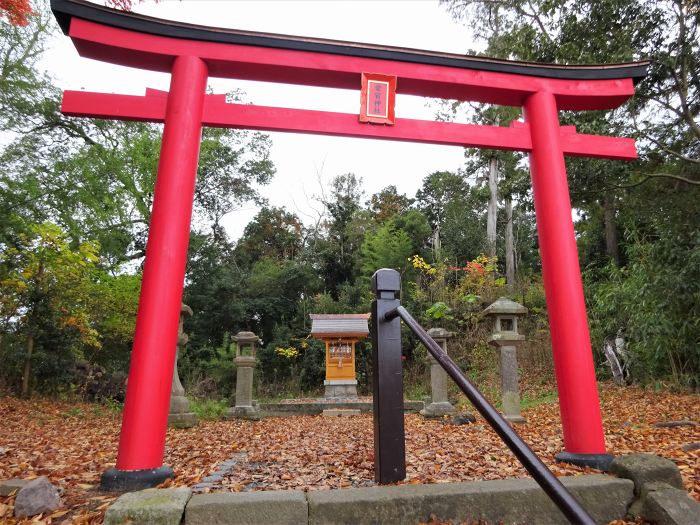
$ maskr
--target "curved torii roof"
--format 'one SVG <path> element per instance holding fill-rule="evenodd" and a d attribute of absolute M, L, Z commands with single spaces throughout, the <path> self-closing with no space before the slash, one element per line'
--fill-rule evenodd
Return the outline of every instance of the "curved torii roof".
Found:
<path fill-rule="evenodd" d="M 648 62 L 600 65 L 571 65 L 532 63 L 332 40 L 217 28 L 164 20 L 96 5 L 84 0 L 51 0 L 51 7 L 64 32 L 70 35 L 82 56 L 129 66 L 169 72 L 173 57 L 184 54 L 197 55 L 208 63 L 210 76 L 353 89 L 358 89 L 358 72 L 378 72 L 399 77 L 397 93 L 519 106 L 528 95 L 545 87 L 557 97 L 559 109 L 583 110 L 615 108 L 634 93 L 633 83 L 645 77 Z"/>
<path fill-rule="evenodd" d="M 182 22 L 168 21 L 143 15 L 111 9 L 82 0 L 51 0 L 51 7 L 64 33 L 68 34 L 71 18 L 76 17 L 97 22 L 114 27 L 155 35 L 207 42 L 247 45 L 332 54 L 419 63 L 550 78 L 591 80 L 632 78 L 638 81 L 645 76 L 648 62 L 638 62 L 623 64 L 593 65 L 566 65 L 504 60 L 478 56 L 463 55 L 344 41 L 210 27 Z"/>

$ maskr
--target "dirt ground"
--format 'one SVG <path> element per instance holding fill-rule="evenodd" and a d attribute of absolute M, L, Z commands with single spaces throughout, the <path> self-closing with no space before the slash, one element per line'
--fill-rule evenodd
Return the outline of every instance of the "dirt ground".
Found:
<path fill-rule="evenodd" d="M 373 435 L 371 414 L 348 418 L 324 418 L 317 415 L 267 419 L 260 421 L 204 421 L 192 429 L 168 430 L 164 463 L 173 467 L 177 476 L 170 484 L 193 486 L 217 469 L 217 465 L 237 455 L 244 458 L 209 491 L 275 490 L 279 489 L 320 490 L 348 487 L 373 486 Z M 63 402 L 43 399 L 24 401 L 8 397 L 0 398 L 0 479 L 46 476 L 63 490 L 62 507 L 53 514 L 35 519 L 30 523 L 100 524 L 105 511 L 116 495 L 97 491 L 100 473 L 115 464 L 121 415 L 104 405 Z M 700 502 L 700 449 L 692 445 L 700 442 L 700 396 L 601 385 L 602 408 L 608 451 L 617 455 L 638 452 L 654 453 L 674 461 L 680 469 L 687 490 Z M 453 425 L 441 420 L 428 420 L 413 414 L 406 416 L 407 483 L 433 483 L 525 477 L 527 473 L 481 418 L 469 425 Z M 515 427 L 527 443 L 557 475 L 578 475 L 587 470 L 554 462 L 554 455 L 563 449 L 557 402 L 551 399 L 523 411 L 528 423 Z M 14 497 L 0 498 L 0 523 L 26 523 L 11 517 Z M 658 427 L 654 424 L 671 421 L 689 422 L 679 426 Z"/>

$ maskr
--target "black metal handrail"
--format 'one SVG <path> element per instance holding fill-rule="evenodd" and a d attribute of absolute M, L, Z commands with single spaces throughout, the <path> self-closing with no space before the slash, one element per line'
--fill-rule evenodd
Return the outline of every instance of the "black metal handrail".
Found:
<path fill-rule="evenodd" d="M 539 458 L 520 437 L 510 425 L 468 379 L 456 364 L 449 356 L 431 337 L 403 306 L 398 306 L 383 314 L 383 320 L 389 322 L 399 317 L 423 343 L 431 354 L 458 386 L 482 416 L 510 449 L 534 479 L 572 524 L 594 525 L 595 521 Z"/>

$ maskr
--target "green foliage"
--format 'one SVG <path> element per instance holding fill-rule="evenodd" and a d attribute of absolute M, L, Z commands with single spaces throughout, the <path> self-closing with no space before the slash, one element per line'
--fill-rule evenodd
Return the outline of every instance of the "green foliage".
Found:
<path fill-rule="evenodd" d="M 92 313 L 95 307 L 94 281 L 96 276 L 97 247 L 87 242 L 74 249 L 69 245 L 65 235 L 56 225 L 47 224 L 29 226 L 27 234 L 17 235 L 12 245 L 6 245 L 0 256 L 0 321 L 4 332 L 10 335 L 0 348 L 6 360 L 5 372 L 18 379 L 21 373 L 23 381 L 22 393 L 28 395 L 31 376 L 35 376 L 43 383 L 56 385 L 66 379 L 66 365 L 83 356 L 88 349 L 100 349 L 101 341 L 93 323 Z"/>
<path fill-rule="evenodd" d="M 428 319 L 450 321 L 449 325 L 455 328 L 465 329 L 467 325 L 478 322 L 478 312 L 493 301 L 502 293 L 504 285 L 503 279 L 496 274 L 496 258 L 488 258 L 482 254 L 472 261 L 468 261 L 464 266 L 450 266 L 446 263 L 429 264 L 419 256 L 410 257 L 411 265 L 419 272 L 417 280 L 410 287 L 410 299 L 424 312 Z"/>
<path fill-rule="evenodd" d="M 47 40 L 54 30 L 53 19 L 44 1 L 35 1 L 36 13 L 28 18 L 29 24 L 21 26 L 13 24 L 0 15 L 0 109 L 0 122 L 4 131 L 22 132 L 37 123 L 27 118 L 38 111 L 43 111 L 46 105 L 54 104 L 57 93 L 46 74 L 39 70 L 38 64 L 46 48 Z"/>
<path fill-rule="evenodd" d="M 324 201 L 328 216 L 325 226 L 325 234 L 315 240 L 313 247 L 313 256 L 320 266 L 320 272 L 326 290 L 334 299 L 338 298 L 340 288 L 345 284 L 354 282 L 359 272 L 360 266 L 359 260 L 361 247 L 364 240 L 364 234 L 371 220 L 370 214 L 361 209 L 360 201 L 363 194 L 361 186 L 362 180 L 351 173 L 336 176 L 332 181 L 330 198 Z"/>
<path fill-rule="evenodd" d="M 125 367 L 133 332 L 140 278 L 136 276 L 107 274 L 100 269 L 97 245 L 85 242 L 75 247 L 71 246 L 66 234 L 55 224 L 27 225 L 27 233 L 18 234 L 11 244 L 5 245 L 0 258 L 0 323 L 5 334 L 0 351 L 7 364 L 3 369 L 9 383 L 17 384 L 21 375 L 24 380 L 23 389 L 26 393 L 33 376 L 41 390 L 54 392 L 65 391 L 69 385 L 81 379 L 76 367 L 83 360 L 108 365 L 111 369 Z"/>
<path fill-rule="evenodd" d="M 405 380 L 406 386 L 404 390 L 404 398 L 411 400 L 424 400 L 429 398 L 431 393 L 430 390 L 430 383 L 429 378 L 422 374 L 421 377 L 411 378 L 413 377 L 406 377 Z"/>
<path fill-rule="evenodd" d="M 117 415 L 122 413 L 123 407 L 123 403 L 116 400 L 112 398 L 106 398 L 102 400 L 102 403 L 107 410 L 111 413 Z"/>
<path fill-rule="evenodd" d="M 408 211 L 415 200 L 409 198 L 404 194 L 399 194 L 395 185 L 389 185 L 378 193 L 373 195 L 367 203 L 370 212 L 375 220 L 382 223 Z"/>
<path fill-rule="evenodd" d="M 413 251 L 411 240 L 405 231 L 397 229 L 392 222 L 387 222 L 374 233 L 366 235 L 362 248 L 362 265 L 363 275 L 369 277 L 377 270 L 381 268 L 391 268 L 403 273 L 407 266 L 408 257 Z"/>
<path fill-rule="evenodd" d="M 558 395 L 556 391 L 547 391 L 534 396 L 524 395 L 521 399 L 520 405 L 522 410 L 533 408 L 543 404 L 549 404 L 554 403 L 558 401 Z"/>
<path fill-rule="evenodd" d="M 433 320 L 448 319 L 452 319 L 452 316 L 450 314 L 452 310 L 443 302 L 440 301 L 433 304 L 425 313 L 428 318 Z"/>
<path fill-rule="evenodd" d="M 261 376 L 261 385 L 257 388 L 264 397 L 278 397 L 280 391 L 297 393 L 318 391 L 323 382 L 325 375 L 325 348 L 322 342 L 305 337 L 295 337 L 289 329 L 280 325 L 276 330 L 273 340 L 262 348 L 259 354 L 259 369 Z"/>
<path fill-rule="evenodd" d="M 179 357 L 178 364 L 181 379 L 189 394 L 202 398 L 214 397 L 228 399 L 232 399 L 235 393 L 236 377 L 236 369 L 234 363 L 235 351 L 228 332 L 224 332 L 221 344 L 216 347 L 188 345 Z"/>
<path fill-rule="evenodd" d="M 110 370 L 126 370 L 132 342 L 141 284 L 141 274 L 134 275 L 122 274 L 116 275 L 100 272 L 98 279 L 94 286 L 94 304 L 92 315 L 101 343 L 101 348 L 109 351 L 88 352 L 86 356 L 90 360 L 105 366 Z"/>
<path fill-rule="evenodd" d="M 224 419 L 230 402 L 224 400 L 190 398 L 189 401 L 190 410 L 201 420 L 210 420 L 214 421 Z"/>
<path fill-rule="evenodd" d="M 700 328 L 700 235 L 696 227 L 698 216 L 693 198 L 688 198 L 687 203 L 691 208 L 671 210 L 664 220 L 656 222 L 662 234 L 658 239 L 638 238 L 628 244 L 627 253 L 630 263 L 622 269 L 611 265 L 598 272 L 587 272 L 589 302 L 591 306 L 592 333 L 596 347 L 601 348 L 603 339 L 623 328 L 630 357 L 630 369 L 633 379 L 645 383 L 652 383 L 656 379 L 667 379 L 676 384 L 697 389 L 700 385 L 700 347 L 697 342 Z M 685 227 L 678 225 L 681 220 Z"/>
<path fill-rule="evenodd" d="M 273 260 L 295 259 L 301 252 L 303 243 L 302 234 L 302 224 L 298 217 L 280 208 L 270 208 L 264 207 L 246 227 L 244 232 L 236 247 L 237 260 L 244 266 L 249 267 L 252 263 L 264 257 Z"/>
<path fill-rule="evenodd" d="M 74 418 L 72 417 L 79 418 L 84 417 L 85 414 L 84 414 L 83 410 L 79 407 L 71 407 L 71 408 L 62 414 L 64 418 Z"/>

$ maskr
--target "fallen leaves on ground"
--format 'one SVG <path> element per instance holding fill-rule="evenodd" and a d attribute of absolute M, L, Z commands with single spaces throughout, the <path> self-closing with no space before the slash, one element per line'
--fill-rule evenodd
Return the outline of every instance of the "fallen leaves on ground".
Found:
<path fill-rule="evenodd" d="M 236 464 L 213 490 L 233 491 L 292 489 L 313 490 L 374 486 L 373 427 L 371 414 L 347 418 L 325 418 L 317 415 L 247 421 L 201 422 L 193 429 L 169 429 L 164 463 L 173 467 L 177 475 L 171 485 L 194 485 L 237 452 L 247 452 L 247 459 Z M 115 465 L 120 417 L 97 405 L 71 403 L 41 399 L 26 401 L 0 397 L 0 480 L 16 477 L 28 479 L 43 475 L 63 490 L 63 506 L 54 513 L 32 520 L 16 521 L 11 517 L 13 497 L 0 498 L 0 519 L 10 523 L 70 523 L 78 525 L 100 524 L 105 511 L 116 495 L 97 491 L 101 472 Z M 688 492 L 700 501 L 700 449 L 691 450 L 687 445 L 700 442 L 700 426 L 655 427 L 654 422 L 687 420 L 697 421 L 700 396 L 601 385 L 601 396 L 608 451 L 616 455 L 637 452 L 653 453 L 673 460 L 679 467 Z M 432 483 L 524 477 L 528 474 L 480 417 L 472 425 L 452 425 L 411 414 L 405 417 L 407 477 L 403 484 Z M 556 475 L 575 475 L 594 471 L 554 462 L 554 455 L 563 449 L 557 403 L 551 402 L 523 411 L 529 423 L 515 427 L 523 438 Z"/>

